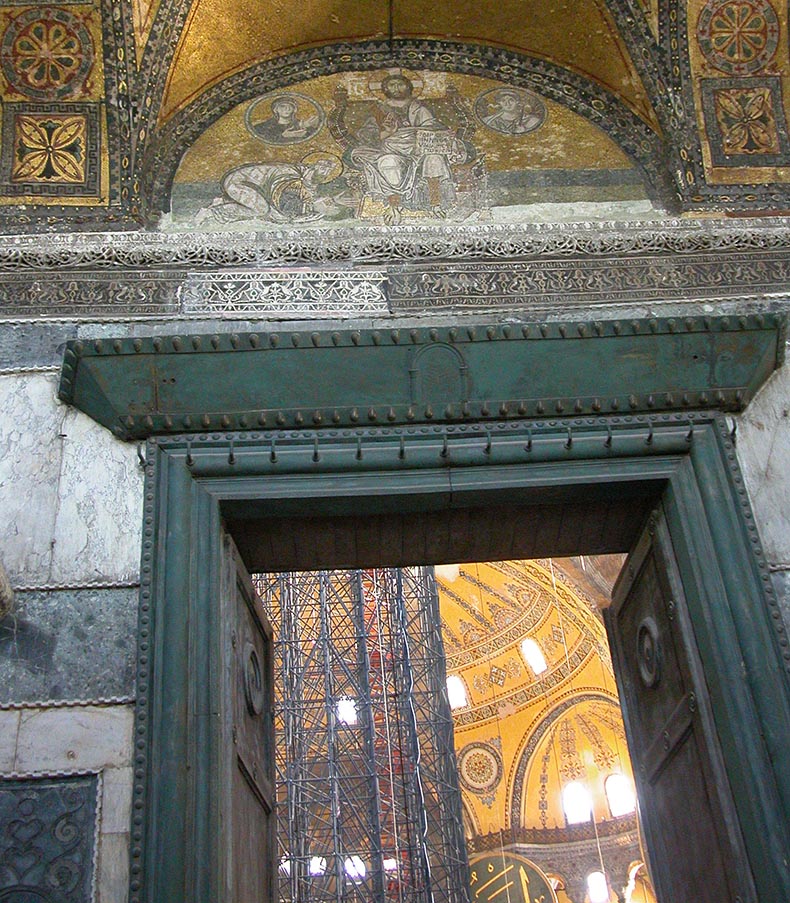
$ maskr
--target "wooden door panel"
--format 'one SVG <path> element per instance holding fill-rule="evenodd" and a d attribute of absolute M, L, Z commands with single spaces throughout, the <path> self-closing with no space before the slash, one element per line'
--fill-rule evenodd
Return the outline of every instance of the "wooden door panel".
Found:
<path fill-rule="evenodd" d="M 708 700 L 707 688 L 664 516 L 658 511 L 630 555 L 615 589 L 606 620 L 640 802 L 640 815 L 660 903 L 722 903 L 755 901 L 756 897 Z"/>
<path fill-rule="evenodd" d="M 272 811 L 267 801 L 262 798 L 240 761 L 233 775 L 232 788 L 233 809 L 232 816 L 233 835 L 232 840 L 232 879 L 233 895 L 229 903 L 269 903 L 272 899 L 269 861 L 273 854 L 269 838 Z"/>
<path fill-rule="evenodd" d="M 271 643 L 271 629 L 266 620 L 261 603 L 250 584 L 243 579 L 244 575 L 239 572 L 236 587 L 236 635 L 231 638 L 235 674 L 233 690 L 231 694 L 233 709 L 234 743 L 239 764 L 246 772 L 262 798 L 271 800 L 274 794 L 273 773 L 269 765 L 274 759 L 272 719 L 273 713 Z"/>
<path fill-rule="evenodd" d="M 653 552 L 646 555 L 631 591 L 631 597 L 615 604 L 618 614 L 619 628 L 623 638 L 630 638 L 621 647 L 627 673 L 636 676 L 632 690 L 637 707 L 632 728 L 641 748 L 647 748 L 662 731 L 677 705 L 689 690 L 689 677 L 676 648 L 676 639 L 670 627 L 669 613 L 666 608 L 666 588 L 662 581 Z M 653 657 L 650 661 L 647 655 L 648 643 L 652 643 Z M 660 693 L 648 685 L 653 681 L 662 688 Z M 625 568 L 633 566 L 630 560 Z"/>
<path fill-rule="evenodd" d="M 224 884 L 228 897 L 226 903 L 268 903 L 273 900 L 276 848 L 274 737 L 273 732 L 273 658 L 272 631 L 261 603 L 231 538 L 226 534 L 223 539 L 224 556 L 221 606 L 223 647 L 221 708 L 225 741 L 221 753 L 224 759 L 223 822 L 226 826 L 224 849 Z"/>

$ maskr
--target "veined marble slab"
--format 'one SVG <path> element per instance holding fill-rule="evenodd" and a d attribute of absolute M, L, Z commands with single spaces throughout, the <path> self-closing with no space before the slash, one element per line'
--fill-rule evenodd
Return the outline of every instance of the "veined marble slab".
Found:
<path fill-rule="evenodd" d="M 0 553 L 12 585 L 47 582 L 49 578 L 52 555 L 52 543 L 58 504 L 59 478 L 62 450 L 61 431 L 67 408 L 56 400 L 57 374 L 0 375 L 0 410 L 4 413 L 0 420 Z"/>
<path fill-rule="evenodd" d="M 121 441 L 79 411 L 69 408 L 62 426 L 63 450 L 59 490 L 59 503 L 54 529 L 50 582 L 56 584 L 80 585 L 95 582 L 132 582 L 138 579 L 142 531 L 143 472 L 139 465 L 135 446 Z"/>
<path fill-rule="evenodd" d="M 0 522 L 0 553 L 13 586 L 71 586 L 98 583 L 130 583 L 138 578 L 142 522 L 143 478 L 134 446 L 122 443 L 83 414 L 60 403 L 56 397 L 57 374 L 49 373 L 0 374 Z"/>
<path fill-rule="evenodd" d="M 39 772 L 48 773 L 64 771 L 97 770 L 108 767 L 130 766 L 132 757 L 133 707 L 129 705 L 72 707 L 22 710 L 20 719 L 14 768 L 18 772 Z"/>
<path fill-rule="evenodd" d="M 772 567 L 790 567 L 790 366 L 786 364 L 783 368 L 774 373 L 739 419 L 737 437 L 737 451 L 767 559 Z"/>

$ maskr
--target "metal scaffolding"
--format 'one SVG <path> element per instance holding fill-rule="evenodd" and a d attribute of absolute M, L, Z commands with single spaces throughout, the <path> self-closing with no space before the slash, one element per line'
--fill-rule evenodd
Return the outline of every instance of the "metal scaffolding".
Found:
<path fill-rule="evenodd" d="M 290 903 L 327 903 L 345 901 L 396 901 L 400 903 L 469 903 L 468 871 L 435 579 L 431 567 L 259 575 L 255 580 L 275 630 L 275 706 L 280 900 Z"/>

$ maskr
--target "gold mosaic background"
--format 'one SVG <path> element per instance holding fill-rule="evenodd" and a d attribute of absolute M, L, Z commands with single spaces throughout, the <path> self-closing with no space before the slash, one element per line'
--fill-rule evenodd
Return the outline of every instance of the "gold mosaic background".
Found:
<path fill-rule="evenodd" d="M 569 73 L 614 98 L 668 143 L 667 178 L 676 182 L 689 212 L 695 204 L 712 211 L 754 207 L 781 213 L 790 206 L 786 185 L 790 182 L 790 47 L 787 2 L 770 0 L 637 0 L 644 18 L 624 17 L 604 0 L 463 0 L 450 4 L 395 0 L 388 4 L 333 0 L 262 0 L 100 0 L 51 4 L 0 1 L 0 204 L 7 219 L 16 205 L 26 218 L 39 207 L 44 215 L 69 217 L 71 207 L 108 208 L 107 223 L 134 216 L 147 203 L 159 211 L 168 208 L 169 181 L 185 146 L 174 141 L 168 126 L 198 107 L 200 98 L 230 79 L 239 86 L 251 70 L 261 71 L 262 96 L 267 95 L 264 63 L 285 60 L 291 53 L 320 54 L 330 45 L 351 48 L 344 68 L 353 68 L 355 47 L 397 46 L 397 41 L 443 41 L 470 48 L 467 62 L 484 70 L 497 55 L 509 51 Z M 612 142 L 563 105 L 544 99 L 548 115 L 540 129 L 512 140 L 478 126 L 471 140 L 485 159 L 488 174 L 541 169 L 590 171 L 588 191 L 556 191 L 548 198 L 533 192 L 527 203 L 634 199 L 634 191 L 601 193 L 598 172 L 631 166 Z M 209 121 L 182 163 L 176 186 L 176 209 L 185 196 L 178 186 L 218 181 L 229 168 L 253 161 L 301 163 L 308 152 L 337 152 L 324 128 L 301 145 L 266 149 L 242 125 L 246 100 L 219 123 Z M 489 78 L 417 72 L 423 83 L 414 95 L 432 103 L 442 79 L 471 104 L 492 82 Z M 315 99 L 329 116 L 336 76 L 291 83 L 286 90 Z M 170 171 L 153 197 L 143 197 L 153 160 Z M 375 220 L 370 203 L 364 211 L 357 196 L 345 220 Z M 522 205 L 504 193 L 481 207 Z M 405 58 L 397 61 L 406 72 L 420 69 Z M 507 82 L 507 67 L 497 76 Z"/>

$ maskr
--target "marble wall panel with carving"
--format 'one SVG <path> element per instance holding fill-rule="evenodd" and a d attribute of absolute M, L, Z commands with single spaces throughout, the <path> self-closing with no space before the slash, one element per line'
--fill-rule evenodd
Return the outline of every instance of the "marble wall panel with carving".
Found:
<path fill-rule="evenodd" d="M 0 778 L 0 896 L 5 901 L 37 900 L 49 903 L 93 903 L 94 870 L 100 786 L 100 778 L 96 773 L 49 776 L 12 776 Z"/>
<path fill-rule="evenodd" d="M 91 884 L 95 887 L 95 894 L 90 898 L 98 903 L 125 903 L 128 893 L 129 871 L 129 851 L 133 771 L 131 765 L 132 755 L 133 707 L 128 705 L 114 705 L 0 710 L 0 783 L 10 788 L 32 775 L 34 780 L 51 781 L 54 787 L 67 782 L 75 775 L 92 774 L 97 776 L 99 793 L 99 819 L 96 834 L 96 855 L 92 864 Z"/>

